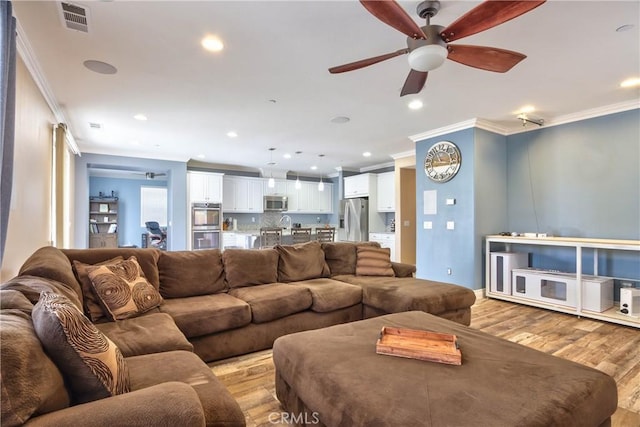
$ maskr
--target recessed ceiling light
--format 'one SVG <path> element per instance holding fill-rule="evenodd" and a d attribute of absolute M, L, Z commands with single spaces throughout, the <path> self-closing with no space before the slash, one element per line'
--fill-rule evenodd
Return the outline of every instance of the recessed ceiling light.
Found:
<path fill-rule="evenodd" d="M 94 72 L 101 74 L 109 75 L 117 73 L 117 68 L 112 65 L 105 62 L 94 60 L 88 60 L 83 62 L 83 65 L 88 69 Z"/>
<path fill-rule="evenodd" d="M 368 152 L 364 152 L 361 154 L 365 157 L 370 157 L 372 155 L 371 152 L 370 152 L 366 151 Z"/>
<path fill-rule="evenodd" d="M 413 110 L 417 110 L 422 108 L 423 106 L 423 102 L 417 99 L 412 101 L 408 104 L 408 107 Z"/>
<path fill-rule="evenodd" d="M 638 86 L 640 86 L 640 78 L 629 78 L 620 83 L 620 87 L 627 88 Z"/>
<path fill-rule="evenodd" d="M 318 168 L 316 167 L 318 166 L 314 165 L 310 167 L 311 170 L 315 170 Z"/>
<path fill-rule="evenodd" d="M 527 105 L 525 106 L 524 106 L 516 112 L 516 114 L 521 113 L 530 113 L 535 111 L 535 107 L 531 105 Z"/>
<path fill-rule="evenodd" d="M 231 138 L 235 138 L 239 135 L 234 131 L 228 131 L 226 135 Z"/>
<path fill-rule="evenodd" d="M 204 159 L 205 157 L 205 155 L 203 154 L 198 154 L 197 157 L 201 159 Z"/>
<path fill-rule="evenodd" d="M 292 157 L 291 154 L 287 153 L 286 153 L 282 156 L 286 159 L 290 159 Z"/>
<path fill-rule="evenodd" d="M 133 116 L 135 120 L 144 121 L 148 120 L 147 116 L 143 114 L 137 114 Z"/>
<path fill-rule="evenodd" d="M 224 50 L 224 45 L 222 41 L 216 36 L 207 36 L 201 40 L 201 44 L 203 47 L 205 49 L 212 52 L 218 52 Z"/>

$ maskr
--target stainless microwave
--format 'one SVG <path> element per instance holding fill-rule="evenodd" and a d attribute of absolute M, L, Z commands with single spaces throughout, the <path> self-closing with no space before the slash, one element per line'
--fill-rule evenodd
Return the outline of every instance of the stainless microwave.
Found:
<path fill-rule="evenodd" d="M 287 196 L 279 195 L 268 195 L 264 197 L 264 203 L 263 208 L 265 212 L 282 212 L 288 210 L 288 200 Z"/>

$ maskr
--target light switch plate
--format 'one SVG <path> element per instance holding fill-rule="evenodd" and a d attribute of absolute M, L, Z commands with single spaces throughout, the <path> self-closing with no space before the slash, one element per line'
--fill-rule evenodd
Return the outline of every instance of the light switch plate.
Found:
<path fill-rule="evenodd" d="M 449 230 L 453 230 L 455 229 L 455 225 L 454 221 L 448 221 L 447 220 L 446 227 Z"/>
<path fill-rule="evenodd" d="M 424 221 L 423 224 L 423 228 L 426 229 L 432 229 L 432 222 L 430 221 Z"/>

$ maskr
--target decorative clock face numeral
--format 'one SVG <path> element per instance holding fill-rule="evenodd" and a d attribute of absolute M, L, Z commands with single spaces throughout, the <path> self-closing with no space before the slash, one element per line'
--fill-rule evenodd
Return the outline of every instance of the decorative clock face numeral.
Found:
<path fill-rule="evenodd" d="M 449 141 L 442 141 L 434 144 L 430 147 L 425 158 L 424 168 L 427 176 L 432 180 L 440 183 L 449 181 L 456 175 L 460 167 L 461 161 L 461 155 L 457 146 Z"/>

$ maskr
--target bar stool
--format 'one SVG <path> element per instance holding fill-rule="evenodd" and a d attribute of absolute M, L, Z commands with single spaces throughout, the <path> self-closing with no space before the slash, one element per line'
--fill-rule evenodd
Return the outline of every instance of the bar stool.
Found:
<path fill-rule="evenodd" d="M 267 248 L 272 247 L 276 245 L 281 244 L 282 238 L 282 228 L 268 227 L 260 228 L 260 248 Z"/>
<path fill-rule="evenodd" d="M 292 228 L 291 232 L 292 240 L 292 244 L 309 242 L 311 240 L 312 228 Z"/>
<path fill-rule="evenodd" d="M 335 227 L 326 227 L 324 228 L 316 228 L 316 240 L 319 242 L 333 242 L 335 238 Z"/>

